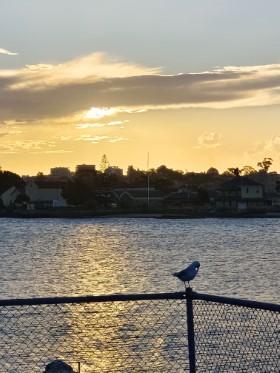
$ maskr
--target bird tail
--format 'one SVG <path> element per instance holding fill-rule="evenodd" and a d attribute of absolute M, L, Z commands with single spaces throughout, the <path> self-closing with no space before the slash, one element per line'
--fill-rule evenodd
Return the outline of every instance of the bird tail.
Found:
<path fill-rule="evenodd" d="M 178 277 L 178 272 L 176 272 L 172 274 L 174 277 Z"/>

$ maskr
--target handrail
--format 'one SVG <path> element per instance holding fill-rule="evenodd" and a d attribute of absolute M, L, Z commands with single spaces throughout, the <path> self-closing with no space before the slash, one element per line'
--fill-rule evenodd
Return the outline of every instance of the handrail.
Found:
<path fill-rule="evenodd" d="M 194 300 L 201 300 L 211 302 L 233 305 L 247 307 L 257 309 L 261 309 L 280 312 L 280 305 L 278 304 L 234 298 L 214 295 L 199 293 L 192 291 L 192 288 L 187 288 L 185 292 L 162 293 L 124 294 L 101 295 L 93 296 L 84 296 L 62 297 L 33 298 L 17 299 L 4 299 L 0 300 L 0 306 L 21 306 L 28 305 L 59 304 L 88 303 L 113 302 L 136 301 L 167 299 L 185 299 L 190 298 Z"/>

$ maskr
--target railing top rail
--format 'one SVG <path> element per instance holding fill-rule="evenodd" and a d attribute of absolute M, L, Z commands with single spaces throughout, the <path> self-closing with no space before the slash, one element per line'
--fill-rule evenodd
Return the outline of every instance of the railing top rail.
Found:
<path fill-rule="evenodd" d="M 240 299 L 221 296 L 212 295 L 193 292 L 191 290 L 190 295 L 191 299 L 201 300 L 218 303 L 233 305 L 247 307 L 257 309 L 261 309 L 280 312 L 280 304 L 269 303 L 265 302 L 255 301 L 244 299 Z"/>
<path fill-rule="evenodd" d="M 130 301 L 157 300 L 164 299 L 185 299 L 186 297 L 185 292 L 175 292 L 173 293 L 163 293 L 141 294 L 121 294 L 109 295 L 87 296 L 65 297 L 41 298 L 13 299 L 8 299 L 0 300 L 0 306 L 13 306 L 36 305 L 52 304 L 81 303 L 105 302 Z"/>
<path fill-rule="evenodd" d="M 207 294 L 193 292 L 191 288 L 187 288 L 185 292 L 161 293 L 135 294 L 119 294 L 109 295 L 87 296 L 63 297 L 41 298 L 13 299 L 8 299 L 0 300 L 0 306 L 16 306 L 39 305 L 71 304 L 88 303 L 113 302 L 137 301 L 154 300 L 180 300 L 186 299 L 201 300 L 211 302 L 233 305 L 247 307 L 257 309 L 271 310 L 272 311 L 280 312 L 280 305 L 271 303 L 247 300 Z"/>

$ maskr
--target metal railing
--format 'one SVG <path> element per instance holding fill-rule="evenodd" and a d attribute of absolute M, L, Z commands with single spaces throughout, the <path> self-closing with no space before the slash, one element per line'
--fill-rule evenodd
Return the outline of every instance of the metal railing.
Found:
<path fill-rule="evenodd" d="M 61 359 L 70 364 L 76 372 L 86 373 L 101 372 L 210 372 L 219 373 L 226 372 L 279 373 L 279 362 L 280 330 L 279 321 L 280 305 L 243 300 L 196 293 L 187 288 L 186 292 L 157 294 L 124 295 L 4 300 L 0 301 L 0 373 L 42 373 L 46 364 L 56 359 Z"/>

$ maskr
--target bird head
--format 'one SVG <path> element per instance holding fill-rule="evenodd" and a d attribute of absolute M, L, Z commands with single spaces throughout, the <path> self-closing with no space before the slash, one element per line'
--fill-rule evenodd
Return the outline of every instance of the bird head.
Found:
<path fill-rule="evenodd" d="M 200 268 L 200 263 L 198 261 L 194 261 L 192 264 L 192 266 L 196 268 L 198 272 L 199 266 Z"/>

